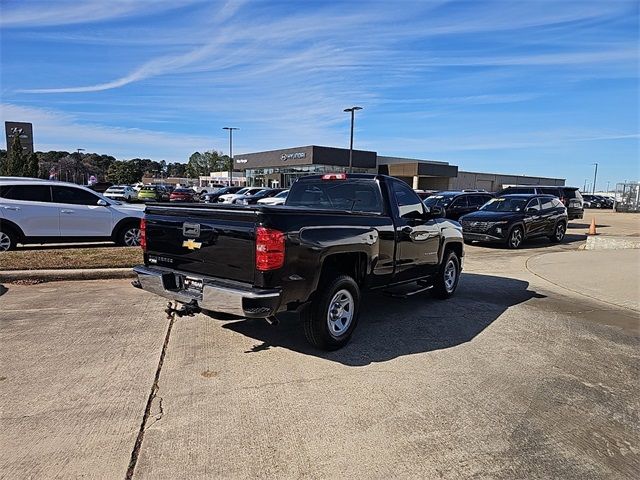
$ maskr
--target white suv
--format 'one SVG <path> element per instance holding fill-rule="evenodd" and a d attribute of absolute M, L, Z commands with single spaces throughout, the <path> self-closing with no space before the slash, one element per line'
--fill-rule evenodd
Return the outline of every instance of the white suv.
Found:
<path fill-rule="evenodd" d="M 144 214 L 144 206 L 126 205 L 105 197 L 85 187 L 69 183 L 39 180 L 35 179 L 0 177 L 0 252 L 16 248 L 17 243 L 45 243 L 111 240 L 121 245 L 136 246 L 140 244 L 140 220 Z"/>
<path fill-rule="evenodd" d="M 127 185 L 118 185 L 109 187 L 105 192 L 103 196 L 116 200 L 121 200 L 125 201 L 130 202 L 137 200 L 138 195 L 138 191 L 132 187 Z"/>

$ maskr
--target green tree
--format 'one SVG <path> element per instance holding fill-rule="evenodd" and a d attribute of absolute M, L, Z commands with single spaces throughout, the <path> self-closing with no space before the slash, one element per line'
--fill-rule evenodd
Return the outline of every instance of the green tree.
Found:
<path fill-rule="evenodd" d="M 19 134 L 17 131 L 14 135 L 12 143 L 5 162 L 3 174 L 9 176 L 23 176 L 26 160 L 21 143 Z"/>
<path fill-rule="evenodd" d="M 39 159 L 36 153 L 31 153 L 28 158 L 27 166 L 23 176 L 34 178 L 39 178 Z"/>
<path fill-rule="evenodd" d="M 140 181 L 142 177 L 142 173 L 138 169 L 136 164 L 133 160 L 125 161 L 119 161 L 117 160 L 110 165 L 107 175 L 108 181 L 118 184 L 132 184 Z"/>
<path fill-rule="evenodd" d="M 190 178 L 196 178 L 202 175 L 208 175 L 212 172 L 221 171 L 226 171 L 228 168 L 228 156 L 222 156 L 220 152 L 214 151 L 207 151 L 203 153 L 195 152 L 190 156 L 184 173 Z"/>

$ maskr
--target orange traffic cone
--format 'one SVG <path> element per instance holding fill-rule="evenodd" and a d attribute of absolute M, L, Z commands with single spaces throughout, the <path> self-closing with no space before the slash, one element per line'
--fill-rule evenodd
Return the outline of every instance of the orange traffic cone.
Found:
<path fill-rule="evenodd" d="M 588 233 L 590 235 L 596 235 L 596 227 L 595 218 L 592 218 Z"/>

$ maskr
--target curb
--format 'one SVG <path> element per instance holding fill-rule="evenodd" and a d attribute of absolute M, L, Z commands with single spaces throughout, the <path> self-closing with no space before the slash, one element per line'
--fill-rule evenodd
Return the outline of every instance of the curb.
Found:
<path fill-rule="evenodd" d="M 636 249 L 640 248 L 640 237 L 628 236 L 588 236 L 587 241 L 585 246 L 585 250 L 609 250 L 632 249 Z"/>
<path fill-rule="evenodd" d="M 42 282 L 66 280 L 87 280 L 114 279 L 133 278 L 135 275 L 132 268 L 108 268 L 104 269 L 77 269 L 55 270 L 24 270 L 0 271 L 0 282 L 27 281 Z"/>

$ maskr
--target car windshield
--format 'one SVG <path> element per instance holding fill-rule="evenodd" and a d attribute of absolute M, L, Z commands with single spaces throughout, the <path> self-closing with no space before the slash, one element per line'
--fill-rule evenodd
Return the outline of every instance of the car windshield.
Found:
<path fill-rule="evenodd" d="M 431 206 L 446 207 L 449 205 L 455 196 L 456 195 L 432 195 L 425 199 L 424 202 L 425 205 L 431 207 Z"/>
<path fill-rule="evenodd" d="M 189 189 L 183 188 L 179 188 L 172 191 L 175 193 L 184 193 L 189 194 L 194 193 Z"/>
<path fill-rule="evenodd" d="M 241 195 L 245 194 L 251 190 L 250 188 L 246 187 L 241 189 L 236 192 L 236 195 Z"/>
<path fill-rule="evenodd" d="M 526 204 L 528 199 L 524 198 L 517 198 L 501 197 L 499 198 L 494 198 L 482 206 L 479 210 L 484 211 L 496 211 L 515 212 L 519 212 L 523 210 Z"/>
<path fill-rule="evenodd" d="M 283 191 L 274 196 L 274 198 L 286 198 L 289 192 L 290 191 L 286 190 L 284 191 Z"/>
<path fill-rule="evenodd" d="M 155 192 L 156 191 L 156 187 L 142 187 L 141 191 Z"/>

